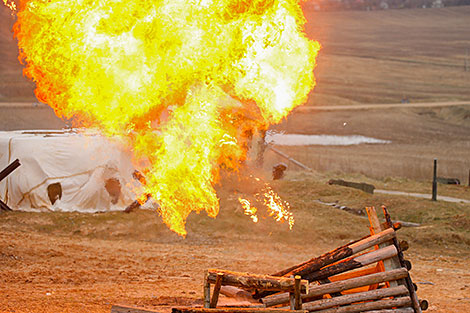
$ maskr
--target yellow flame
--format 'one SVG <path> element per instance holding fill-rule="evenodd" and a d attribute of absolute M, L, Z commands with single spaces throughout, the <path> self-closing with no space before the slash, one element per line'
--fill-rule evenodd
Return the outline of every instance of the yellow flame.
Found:
<path fill-rule="evenodd" d="M 272 188 L 266 183 L 260 193 L 255 194 L 255 197 L 258 202 L 263 204 L 267 209 L 267 214 L 272 217 L 273 217 L 276 222 L 282 222 L 287 221 L 289 226 L 289 230 L 293 228 L 295 222 L 293 214 L 289 211 L 290 207 L 289 203 L 281 199 L 278 194 L 274 192 Z M 259 212 L 257 208 L 253 206 L 249 200 L 241 198 L 238 199 L 242 206 L 244 210 L 244 214 L 249 216 L 255 223 L 259 221 L 258 214 Z"/>
<path fill-rule="evenodd" d="M 14 1 L 10 0 L 3 0 L 4 5 L 8 7 L 12 12 L 16 11 L 17 7 Z"/>
<path fill-rule="evenodd" d="M 81 126 L 98 127 L 106 136 L 120 136 L 134 153 L 136 167 L 146 175 L 147 182 L 142 193 L 151 195 L 159 204 L 163 220 L 173 231 L 185 236 L 185 220 L 192 211 L 206 210 L 209 216 L 214 217 L 218 214 L 219 202 L 213 186 L 217 182 L 220 168 L 235 170 L 246 157 L 246 133 L 256 128 L 264 128 L 283 119 L 295 106 L 302 104 L 315 84 L 313 71 L 320 44 L 307 39 L 302 30 L 305 21 L 297 0 L 155 0 L 149 1 L 127 0 L 100 1 L 88 0 L 26 0 L 21 2 L 14 30 L 19 43 L 20 58 L 25 65 L 24 74 L 37 83 L 35 93 L 39 100 L 50 105 L 58 116 L 75 119 Z"/>
<path fill-rule="evenodd" d="M 258 220 L 257 212 L 257 208 L 251 205 L 251 203 L 246 199 L 238 198 L 240 199 L 238 199 L 241 204 L 243 209 L 244 209 L 244 214 L 250 217 L 254 223 L 257 223 L 259 219 Z"/>
<path fill-rule="evenodd" d="M 265 205 L 269 208 L 269 216 L 271 216 L 277 221 L 287 221 L 291 230 L 294 225 L 294 219 L 293 215 L 289 210 L 290 207 L 288 203 L 284 201 L 268 186 L 266 186 L 263 196 L 264 198 L 263 200 Z"/>

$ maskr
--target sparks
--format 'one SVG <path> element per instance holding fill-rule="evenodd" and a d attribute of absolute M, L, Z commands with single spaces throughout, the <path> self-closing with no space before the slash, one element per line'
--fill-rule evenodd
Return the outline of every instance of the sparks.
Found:
<path fill-rule="evenodd" d="M 14 1 L 8 0 L 3 0 L 4 5 L 9 8 L 12 12 L 12 15 L 17 9 L 17 7 Z"/>

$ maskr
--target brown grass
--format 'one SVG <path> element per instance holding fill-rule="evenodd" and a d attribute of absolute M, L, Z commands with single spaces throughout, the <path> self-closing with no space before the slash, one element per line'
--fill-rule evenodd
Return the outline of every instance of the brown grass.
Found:
<path fill-rule="evenodd" d="M 470 48 L 470 30 L 467 24 L 470 17 L 470 6 L 440 9 L 432 9 L 394 10 L 367 12 L 305 12 L 309 22 L 306 28 L 310 38 L 317 39 L 322 43 L 323 49 L 319 56 L 316 74 L 318 81 L 317 87 L 309 101 L 311 105 L 323 105 L 348 104 L 353 102 L 366 103 L 397 103 L 406 95 L 411 101 L 418 102 L 448 100 L 470 100 L 470 72 L 464 72 L 464 62 L 466 50 Z"/>

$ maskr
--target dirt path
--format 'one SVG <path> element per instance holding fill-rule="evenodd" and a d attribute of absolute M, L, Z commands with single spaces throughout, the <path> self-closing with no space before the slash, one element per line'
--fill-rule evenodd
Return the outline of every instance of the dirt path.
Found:
<path fill-rule="evenodd" d="M 308 113 L 316 111 L 332 111 L 355 110 L 380 109 L 403 108 L 419 108 L 438 107 L 461 106 L 466 105 L 470 105 L 470 101 L 460 101 L 458 102 L 437 102 L 415 103 L 406 103 L 384 104 L 369 104 L 347 105 L 340 105 L 322 106 L 303 106 L 296 108 L 295 112 L 304 113 Z"/>
<path fill-rule="evenodd" d="M 431 194 L 415 193 L 399 191 L 389 190 L 376 189 L 375 188 L 374 193 L 388 194 L 393 195 L 407 196 L 420 198 L 431 199 L 432 195 Z M 437 199 L 438 201 L 442 201 L 458 203 L 465 203 L 470 204 L 470 200 L 463 199 L 445 196 L 443 196 L 437 195 Z"/>

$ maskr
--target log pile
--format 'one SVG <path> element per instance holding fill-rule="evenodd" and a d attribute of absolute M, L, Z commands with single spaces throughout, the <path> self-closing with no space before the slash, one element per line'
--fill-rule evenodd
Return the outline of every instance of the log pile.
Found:
<path fill-rule="evenodd" d="M 420 313 L 428 307 L 427 300 L 419 300 L 416 293 L 416 285 L 412 282 L 409 272 L 412 263 L 404 259 L 403 253 L 408 247 L 406 242 L 398 242 L 396 231 L 400 228 L 400 224 L 393 224 L 387 210 L 383 207 L 385 223 L 381 224 L 374 208 L 367 208 L 370 224 L 370 235 L 302 263 L 269 275 L 259 275 L 212 269 L 207 271 L 204 282 L 204 308 L 174 308 L 173 313 L 192 312 L 222 313 L 241 312 L 318 312 L 327 313 L 334 312 L 405 313 L 409 312 Z M 243 295 L 260 302 L 248 307 L 217 307 L 220 292 L 228 297 Z"/>

